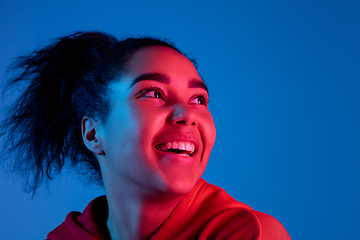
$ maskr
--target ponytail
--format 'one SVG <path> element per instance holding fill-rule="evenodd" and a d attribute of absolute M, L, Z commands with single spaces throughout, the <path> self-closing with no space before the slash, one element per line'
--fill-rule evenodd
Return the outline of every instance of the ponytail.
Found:
<path fill-rule="evenodd" d="M 27 88 L 13 105 L 7 117 L 1 125 L 1 135 L 5 142 L 4 147 L 7 155 L 10 159 L 13 170 L 25 176 L 26 180 L 25 190 L 34 193 L 44 179 L 50 179 L 59 174 L 68 158 L 73 166 L 85 161 L 89 169 L 98 174 L 90 174 L 95 181 L 101 184 L 100 167 L 94 156 L 83 144 L 81 133 L 81 120 L 84 115 L 97 116 L 105 116 L 108 108 L 104 94 L 107 80 L 111 77 L 111 65 L 114 65 L 113 53 L 117 40 L 105 34 L 96 32 L 92 33 L 77 33 L 58 39 L 52 44 L 39 51 L 35 51 L 31 55 L 19 57 L 8 70 L 21 72 L 10 80 L 5 91 L 18 84 L 26 84 Z"/>

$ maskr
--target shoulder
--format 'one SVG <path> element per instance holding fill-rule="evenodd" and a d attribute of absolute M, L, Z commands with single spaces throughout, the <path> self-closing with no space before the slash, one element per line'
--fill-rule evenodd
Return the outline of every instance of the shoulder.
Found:
<path fill-rule="evenodd" d="M 73 211 L 66 216 L 65 221 L 53 230 L 47 235 L 47 240 L 87 239 L 105 239 L 109 234 L 106 225 L 108 214 L 108 210 L 107 201 L 105 195 L 100 197 L 96 198 L 90 202 L 82 213 Z"/>
<path fill-rule="evenodd" d="M 200 182 L 201 186 L 198 191 L 195 199 L 201 203 L 198 210 L 205 207 L 206 211 L 201 211 L 211 218 L 206 225 L 205 229 L 222 229 L 218 234 L 218 236 L 232 236 L 234 240 L 238 237 L 244 238 L 244 236 L 252 236 L 248 239 L 275 240 L 286 240 L 291 239 L 289 235 L 281 223 L 273 217 L 265 213 L 253 210 L 251 207 L 238 201 L 232 197 L 223 189 L 214 185 L 210 184 L 203 180 Z"/>
<path fill-rule="evenodd" d="M 262 235 L 262 240 L 269 240 L 276 239 L 285 240 L 289 240 L 291 239 L 289 235 L 283 226 L 278 220 L 271 216 L 265 213 L 253 210 L 252 212 L 254 213 L 257 218 L 259 222 Z"/>

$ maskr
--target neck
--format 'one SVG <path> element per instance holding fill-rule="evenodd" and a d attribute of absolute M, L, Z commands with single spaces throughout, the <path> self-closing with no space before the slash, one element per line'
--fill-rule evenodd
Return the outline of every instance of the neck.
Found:
<path fill-rule="evenodd" d="M 121 189 L 115 193 L 107 193 L 107 197 L 109 206 L 109 217 L 107 222 L 111 237 L 114 240 L 150 239 L 168 217 L 177 205 L 181 199 L 183 195 L 168 194 L 160 191 L 150 196 L 147 194 L 131 191 L 133 188 Z"/>

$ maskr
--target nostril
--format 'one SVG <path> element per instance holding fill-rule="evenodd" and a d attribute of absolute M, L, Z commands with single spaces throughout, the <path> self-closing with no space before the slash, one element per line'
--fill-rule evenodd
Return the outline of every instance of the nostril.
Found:
<path fill-rule="evenodd" d="M 176 123 L 182 124 L 186 124 L 186 121 L 184 120 L 178 120 L 180 121 L 176 121 Z"/>

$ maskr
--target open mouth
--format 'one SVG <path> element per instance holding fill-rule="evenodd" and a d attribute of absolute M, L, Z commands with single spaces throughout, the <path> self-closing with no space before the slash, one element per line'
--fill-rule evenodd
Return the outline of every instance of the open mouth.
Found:
<path fill-rule="evenodd" d="M 195 154 L 196 150 L 195 144 L 191 142 L 183 141 L 171 141 L 173 142 L 168 142 L 156 145 L 155 148 L 160 151 L 166 152 L 170 152 L 184 156 L 188 156 L 192 157 Z"/>

